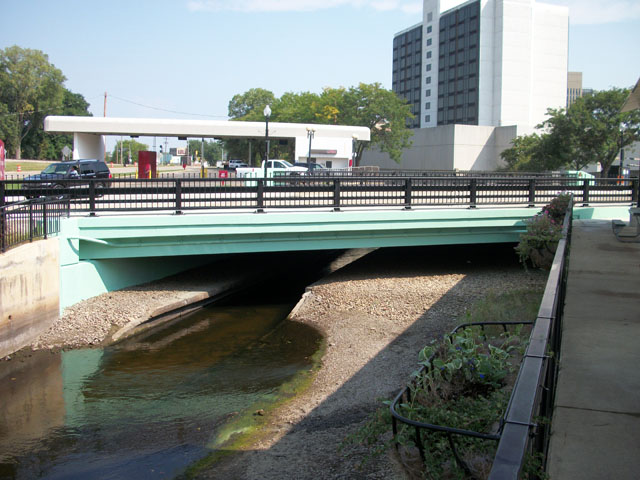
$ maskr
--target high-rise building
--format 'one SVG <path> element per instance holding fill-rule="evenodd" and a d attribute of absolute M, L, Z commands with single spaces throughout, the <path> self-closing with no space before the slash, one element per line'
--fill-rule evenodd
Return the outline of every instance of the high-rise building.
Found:
<path fill-rule="evenodd" d="M 392 89 L 410 102 L 415 117 L 412 128 L 457 124 L 500 127 L 514 125 L 531 128 L 544 121 L 547 108 L 566 107 L 567 97 L 568 22 L 568 8 L 529 0 L 472 0 L 465 2 L 457 1 L 423 0 L 423 23 L 396 34 L 393 41 L 393 60 Z M 441 4 L 447 8 L 441 11 Z"/>
<path fill-rule="evenodd" d="M 568 108 L 575 100 L 583 95 L 582 80 L 582 72 L 568 72 L 567 89 L 567 98 L 566 107 Z"/>

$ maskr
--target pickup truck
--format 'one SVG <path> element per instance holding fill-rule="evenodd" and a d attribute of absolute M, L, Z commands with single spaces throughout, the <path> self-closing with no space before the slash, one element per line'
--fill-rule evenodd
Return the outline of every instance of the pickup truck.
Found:
<path fill-rule="evenodd" d="M 276 159 L 274 160 L 268 160 L 267 167 L 267 176 L 270 178 L 274 176 L 291 174 L 298 175 L 306 173 L 308 169 L 304 167 L 299 167 L 293 166 L 289 161 Z M 237 168 L 236 171 L 236 177 L 259 178 L 264 178 L 264 161 L 261 167 Z"/>

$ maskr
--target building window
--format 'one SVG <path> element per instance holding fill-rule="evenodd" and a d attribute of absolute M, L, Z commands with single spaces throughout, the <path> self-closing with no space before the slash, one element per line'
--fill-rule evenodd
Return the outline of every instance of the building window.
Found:
<path fill-rule="evenodd" d="M 426 58 L 428 59 L 432 58 L 432 51 L 427 51 Z"/>
<path fill-rule="evenodd" d="M 430 102 L 426 102 L 425 105 L 425 109 L 428 110 L 432 107 L 431 106 Z"/>
<path fill-rule="evenodd" d="M 426 71 L 431 71 L 432 66 L 430 63 L 426 65 Z"/>
<path fill-rule="evenodd" d="M 430 84 L 431 82 L 431 77 L 429 76 L 427 77 L 426 78 L 426 84 Z"/>
<path fill-rule="evenodd" d="M 430 115 L 425 115 L 425 122 L 430 122 Z"/>
<path fill-rule="evenodd" d="M 430 12 L 427 15 L 427 22 L 432 22 L 433 20 L 433 14 L 434 13 Z"/>
<path fill-rule="evenodd" d="M 429 33 L 427 34 L 432 33 L 432 26 L 429 25 L 427 28 L 427 33 Z"/>
<path fill-rule="evenodd" d="M 429 89 L 428 88 L 425 92 L 425 96 L 428 97 L 432 96 L 431 95 L 431 90 Z"/>
<path fill-rule="evenodd" d="M 430 37 L 428 40 L 427 38 L 426 46 L 431 46 L 432 44 L 432 40 Z"/>

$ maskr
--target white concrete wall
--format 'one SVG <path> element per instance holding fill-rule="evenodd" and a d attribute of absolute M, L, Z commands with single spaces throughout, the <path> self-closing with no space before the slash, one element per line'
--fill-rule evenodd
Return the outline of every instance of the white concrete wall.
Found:
<path fill-rule="evenodd" d="M 567 7 L 535 3 L 533 19 L 533 48 L 531 105 L 530 112 L 529 124 L 534 126 L 548 119 L 546 112 L 548 108 L 562 108 L 566 107 L 568 59 L 568 34 L 569 12 Z"/>
<path fill-rule="evenodd" d="M 499 41 L 502 53 L 500 63 L 502 67 L 499 93 L 501 100 L 496 118 L 496 125 L 530 124 L 530 117 L 533 64 L 532 52 L 533 44 L 533 0 L 498 0 L 497 8 L 501 11 L 500 21 L 501 29 L 501 37 Z"/>
<path fill-rule="evenodd" d="M 0 359 L 30 344 L 42 333 L 49 328 L 58 317 L 59 309 L 59 238 L 51 238 L 47 240 L 39 240 L 10 249 L 0 256 L 0 328 Z"/>
<path fill-rule="evenodd" d="M 421 128 L 433 127 L 437 126 L 438 79 L 439 43 L 439 36 L 440 0 L 424 0 L 423 7 L 423 24 L 422 47 L 422 65 L 421 87 L 422 91 L 421 100 L 421 113 L 420 124 Z M 426 85 L 426 76 L 431 77 L 431 83 Z M 431 59 L 426 59 L 427 51 L 431 51 Z M 429 123 L 424 119 L 427 114 L 431 117 Z M 431 45 L 427 47 L 427 39 L 431 39 Z M 428 98 L 426 94 L 426 90 L 430 90 L 431 94 Z M 431 64 L 431 70 L 427 71 L 427 64 Z M 426 102 L 430 102 L 430 108 L 426 109 Z M 432 29 L 431 33 L 427 33 L 429 25 Z M 431 21 L 429 21 L 429 14 L 431 14 Z"/>
<path fill-rule="evenodd" d="M 414 170 L 468 170 L 491 171 L 501 166 L 500 152 L 506 148 L 510 147 L 510 142 L 518 134 L 516 126 L 500 127 L 461 125 L 446 125 L 433 128 L 416 129 L 412 138 L 413 146 L 403 152 L 401 164 L 397 164 L 390 159 L 389 155 L 375 150 L 366 150 L 361 165 L 366 166 L 374 165 L 383 168 Z"/>
<path fill-rule="evenodd" d="M 98 134 L 78 133 L 74 133 L 74 147 L 72 156 L 74 160 L 81 159 L 104 159 L 105 152 L 106 150 L 104 137 Z"/>
<path fill-rule="evenodd" d="M 481 0 L 479 50 L 478 105 L 478 121 L 479 125 L 494 125 L 494 104 L 499 101 L 495 94 L 494 83 L 499 83 L 500 75 L 500 65 L 495 63 L 496 56 L 501 53 L 495 49 L 501 45 L 496 46 L 495 29 L 495 14 L 496 2 L 493 0 Z"/>
<path fill-rule="evenodd" d="M 535 126 L 545 120 L 547 108 L 557 108 L 566 105 L 566 96 L 568 53 L 568 11 L 566 7 L 537 3 L 532 0 L 481 0 L 481 11 L 479 94 L 479 125 L 507 126 L 516 125 L 527 127 Z"/>

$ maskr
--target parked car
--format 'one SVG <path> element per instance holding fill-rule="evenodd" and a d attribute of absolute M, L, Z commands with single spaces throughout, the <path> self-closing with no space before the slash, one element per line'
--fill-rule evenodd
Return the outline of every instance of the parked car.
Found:
<path fill-rule="evenodd" d="M 70 180 L 110 179 L 112 176 L 108 167 L 104 161 L 96 159 L 84 159 L 70 161 L 53 163 L 49 165 L 39 174 L 31 175 L 24 178 L 25 182 L 22 187 L 25 190 L 30 190 L 34 194 L 25 194 L 27 198 L 43 195 L 47 195 L 49 189 L 58 189 L 70 186 L 70 182 L 65 181 Z M 73 186 L 82 186 L 88 184 L 81 182 L 73 182 Z M 97 186 L 104 186 L 105 184 L 101 182 Z"/>
<path fill-rule="evenodd" d="M 285 160 L 281 160 L 275 159 L 277 160 L 269 160 L 267 164 L 267 169 L 274 169 L 277 171 L 283 171 L 289 173 L 300 173 L 309 171 L 306 167 L 294 166 L 289 162 Z M 264 169 L 264 161 L 262 167 Z"/>
<path fill-rule="evenodd" d="M 247 163 L 240 160 L 229 160 L 228 169 L 246 168 L 250 166 Z"/>

